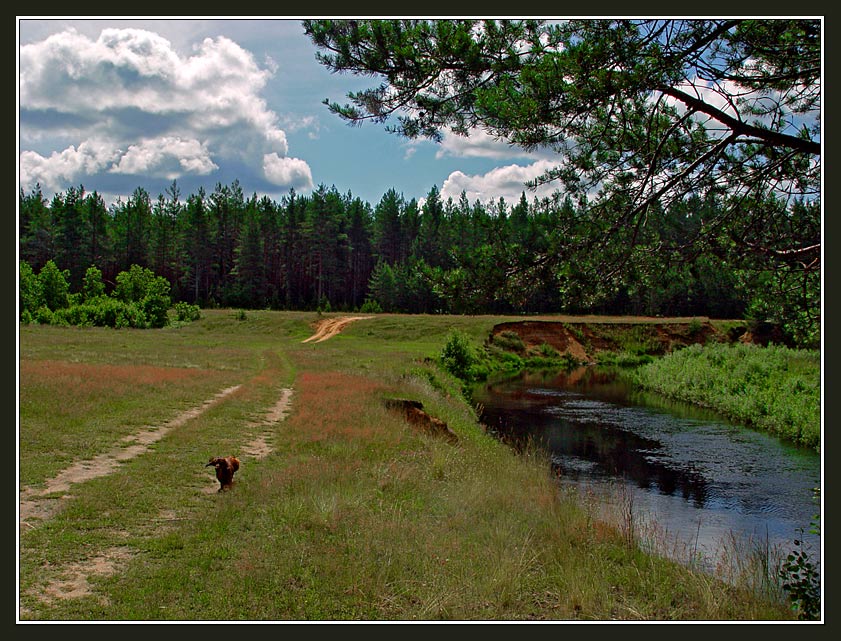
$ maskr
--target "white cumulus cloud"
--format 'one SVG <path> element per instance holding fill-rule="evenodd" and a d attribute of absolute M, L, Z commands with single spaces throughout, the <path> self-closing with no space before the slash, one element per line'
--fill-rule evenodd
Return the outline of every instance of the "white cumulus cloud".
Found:
<path fill-rule="evenodd" d="M 144 140 L 130 146 L 117 163 L 108 170 L 112 173 L 161 176 L 172 180 L 185 173 L 207 175 L 219 167 L 211 160 L 206 145 L 194 139 L 186 140 L 176 137 L 165 137 L 158 139 Z"/>
<path fill-rule="evenodd" d="M 209 175 L 230 161 L 240 170 L 252 171 L 261 181 L 268 176 L 277 186 L 285 175 L 297 185 L 305 184 L 310 172 L 305 160 L 288 158 L 288 142 L 278 116 L 261 95 L 278 66 L 273 60 L 263 69 L 251 53 L 227 37 L 206 38 L 195 45 L 189 55 L 180 54 L 166 38 L 147 30 L 106 28 L 94 39 L 70 29 L 20 47 L 21 187 L 32 187 L 36 181 L 60 189 L 103 172 L 107 174 L 174 178 Z M 24 141 L 38 141 L 42 152 L 26 149 Z M 42 155 L 48 140 L 55 140 L 53 153 Z M 270 170 L 265 169 L 265 157 L 271 157 Z"/>
<path fill-rule="evenodd" d="M 71 146 L 61 151 L 54 152 L 46 157 L 34 151 L 23 151 L 20 156 L 20 184 L 32 186 L 36 183 L 51 191 L 58 191 L 76 183 L 80 176 L 99 173 L 111 165 L 120 156 L 120 151 L 106 141 L 93 139 L 81 143 L 77 146 Z"/>
<path fill-rule="evenodd" d="M 552 152 L 540 151 L 528 152 L 515 145 L 511 145 L 508 141 L 495 138 L 483 129 L 475 128 L 470 131 L 468 136 L 461 136 L 446 130 L 436 152 L 436 158 L 451 157 L 473 157 L 499 159 L 509 159 L 518 157 L 536 160 L 549 157 Z"/>
<path fill-rule="evenodd" d="M 483 202 L 495 201 L 502 197 L 509 203 L 515 203 L 525 190 L 529 201 L 535 195 L 539 197 L 548 196 L 558 189 L 556 184 L 544 185 L 533 192 L 526 187 L 525 183 L 557 165 L 557 161 L 539 160 L 527 165 L 512 164 L 495 168 L 484 174 L 469 175 L 459 171 L 452 172 L 444 182 L 440 191 L 443 200 L 450 198 L 457 200 L 464 191 L 470 203 L 476 200 Z"/>
<path fill-rule="evenodd" d="M 280 157 L 273 152 L 264 156 L 263 161 L 263 170 L 266 178 L 275 185 L 293 187 L 300 190 L 308 190 L 313 188 L 313 181 L 309 165 L 304 161 L 298 158 Z"/>

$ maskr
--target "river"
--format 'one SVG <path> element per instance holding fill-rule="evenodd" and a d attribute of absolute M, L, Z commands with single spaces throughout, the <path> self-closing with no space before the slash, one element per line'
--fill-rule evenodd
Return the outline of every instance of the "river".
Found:
<path fill-rule="evenodd" d="M 800 540 L 812 559 L 820 561 L 820 537 L 807 532 L 819 507 L 813 497 L 813 489 L 821 484 L 821 456 L 814 451 L 791 446 L 770 435 L 728 422 L 717 414 L 634 390 L 611 371 L 588 366 L 571 372 L 525 372 L 513 378 L 497 381 L 475 390 L 473 399 L 482 406 L 481 419 L 489 431 L 518 449 L 530 441 L 547 447 L 560 482 L 575 487 L 602 504 L 613 502 L 614 513 L 632 514 L 637 539 L 681 561 L 699 563 L 707 569 L 738 566 L 752 550 L 766 550 L 774 559 L 794 549 L 794 539 Z"/>

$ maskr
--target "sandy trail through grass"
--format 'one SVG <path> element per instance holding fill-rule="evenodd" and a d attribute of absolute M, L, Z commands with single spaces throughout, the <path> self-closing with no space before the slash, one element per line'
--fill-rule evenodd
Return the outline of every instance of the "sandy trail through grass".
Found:
<path fill-rule="evenodd" d="M 151 427 L 125 437 L 120 441 L 131 445 L 121 445 L 109 451 L 90 459 L 79 461 L 64 469 L 51 479 L 47 480 L 44 488 L 22 487 L 20 493 L 20 507 L 19 522 L 28 526 L 28 520 L 34 517 L 42 519 L 50 518 L 61 506 L 61 501 L 45 500 L 49 495 L 68 491 L 72 485 L 110 474 L 124 461 L 134 458 L 146 452 L 150 445 L 161 439 L 170 431 L 183 425 L 240 388 L 238 384 L 222 390 L 199 406 L 187 410 L 161 426 Z"/>
<path fill-rule="evenodd" d="M 359 316 L 355 317 L 342 317 L 329 319 L 325 319 L 319 322 L 316 327 L 316 333 L 303 341 L 304 343 L 311 342 L 321 342 L 330 339 L 342 331 L 349 323 L 359 320 L 363 320 L 373 318 L 370 316 Z"/>
<path fill-rule="evenodd" d="M 284 388 L 278 401 L 267 413 L 261 422 L 256 423 L 257 426 L 263 425 L 268 428 L 283 420 L 290 410 L 292 395 L 292 389 Z M 259 459 L 263 458 L 272 452 L 272 448 L 268 441 L 272 431 L 267 429 L 243 447 L 243 451 L 244 455 L 255 459 Z"/>
<path fill-rule="evenodd" d="M 21 492 L 31 498 L 21 499 L 21 522 L 30 517 L 49 518 L 58 509 L 56 505 L 45 505 L 45 501 L 39 499 L 53 492 L 67 491 L 73 483 L 77 483 L 113 472 L 121 461 L 143 454 L 151 443 L 161 439 L 166 433 L 197 417 L 207 409 L 240 388 L 239 384 L 221 391 L 202 405 L 184 412 L 161 427 L 148 429 L 121 439 L 126 442 L 137 441 L 134 445 L 109 452 L 90 460 L 74 464 L 49 481 L 43 490 L 28 488 Z M 94 593 L 89 579 L 96 576 L 109 576 L 132 558 L 132 554 L 126 547 L 109 547 L 97 556 L 62 567 L 39 595 L 40 601 L 48 605 L 56 599 L 78 599 Z M 284 420 L 290 410 L 293 390 L 289 388 L 283 388 L 276 403 L 268 409 L 262 419 L 249 424 L 254 427 L 265 426 L 267 430 L 243 446 L 243 456 L 258 460 L 274 451 L 269 442 L 271 432 L 269 428 Z M 163 521 L 178 520 L 175 516 L 165 514 L 157 519 Z M 215 484 L 211 489 L 216 492 Z"/>

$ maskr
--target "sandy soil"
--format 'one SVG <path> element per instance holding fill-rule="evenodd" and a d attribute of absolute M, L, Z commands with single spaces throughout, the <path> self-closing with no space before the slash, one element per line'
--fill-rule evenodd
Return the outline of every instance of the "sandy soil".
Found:
<path fill-rule="evenodd" d="M 330 339 L 342 331 L 351 322 L 373 318 L 370 316 L 358 316 L 354 317 L 343 317 L 324 319 L 318 322 L 315 327 L 316 331 L 313 335 L 303 341 L 304 343 L 311 342 L 321 342 Z"/>

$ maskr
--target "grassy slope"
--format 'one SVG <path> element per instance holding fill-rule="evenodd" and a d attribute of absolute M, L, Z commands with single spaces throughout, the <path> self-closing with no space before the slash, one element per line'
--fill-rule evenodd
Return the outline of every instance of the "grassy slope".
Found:
<path fill-rule="evenodd" d="M 821 433 L 820 402 L 820 355 L 817 351 L 792 349 L 780 346 L 759 347 L 754 345 L 724 345 L 696 346 L 675 352 L 653 363 L 641 367 L 634 375 L 640 385 L 664 395 L 715 409 L 738 420 L 803 446 L 820 449 Z"/>
<path fill-rule="evenodd" d="M 148 332 L 21 327 L 21 470 L 27 484 L 35 486 L 52 475 L 79 452 L 97 453 L 140 424 L 163 419 L 200 404 L 220 388 L 240 384 L 240 391 L 161 439 L 149 453 L 124 463 L 115 473 L 74 487 L 57 516 L 21 530 L 20 596 L 26 618 L 102 620 L 507 619 L 774 619 L 790 617 L 786 609 L 627 546 L 619 528 L 602 522 L 576 496 L 560 494 L 540 454 L 520 458 L 482 432 L 457 385 L 425 359 L 437 355 L 450 329 L 459 328 L 480 344 L 498 319 L 487 317 L 409 317 L 385 315 L 353 324 L 330 342 L 303 344 L 315 314 L 250 311 L 242 321 L 231 311 L 214 311 L 190 326 Z M 273 453 L 259 461 L 245 457 L 233 491 L 217 495 L 211 473 L 202 467 L 209 456 L 235 454 L 259 431 L 252 419 L 274 403 L 285 386 L 294 387 L 292 412 L 272 430 Z M 461 439 L 457 446 L 418 432 L 382 405 L 385 395 L 419 399 L 431 414 L 445 420 Z M 114 571 L 89 574 L 90 595 L 68 599 L 40 597 L 81 563 L 97 558 L 112 559 Z M 136 383 L 117 378 L 97 396 L 87 388 L 107 379 L 108 367 L 138 366 Z M 164 387 L 148 379 L 148 368 L 177 372 Z M 91 375 L 69 384 L 72 366 L 90 368 Z"/>

